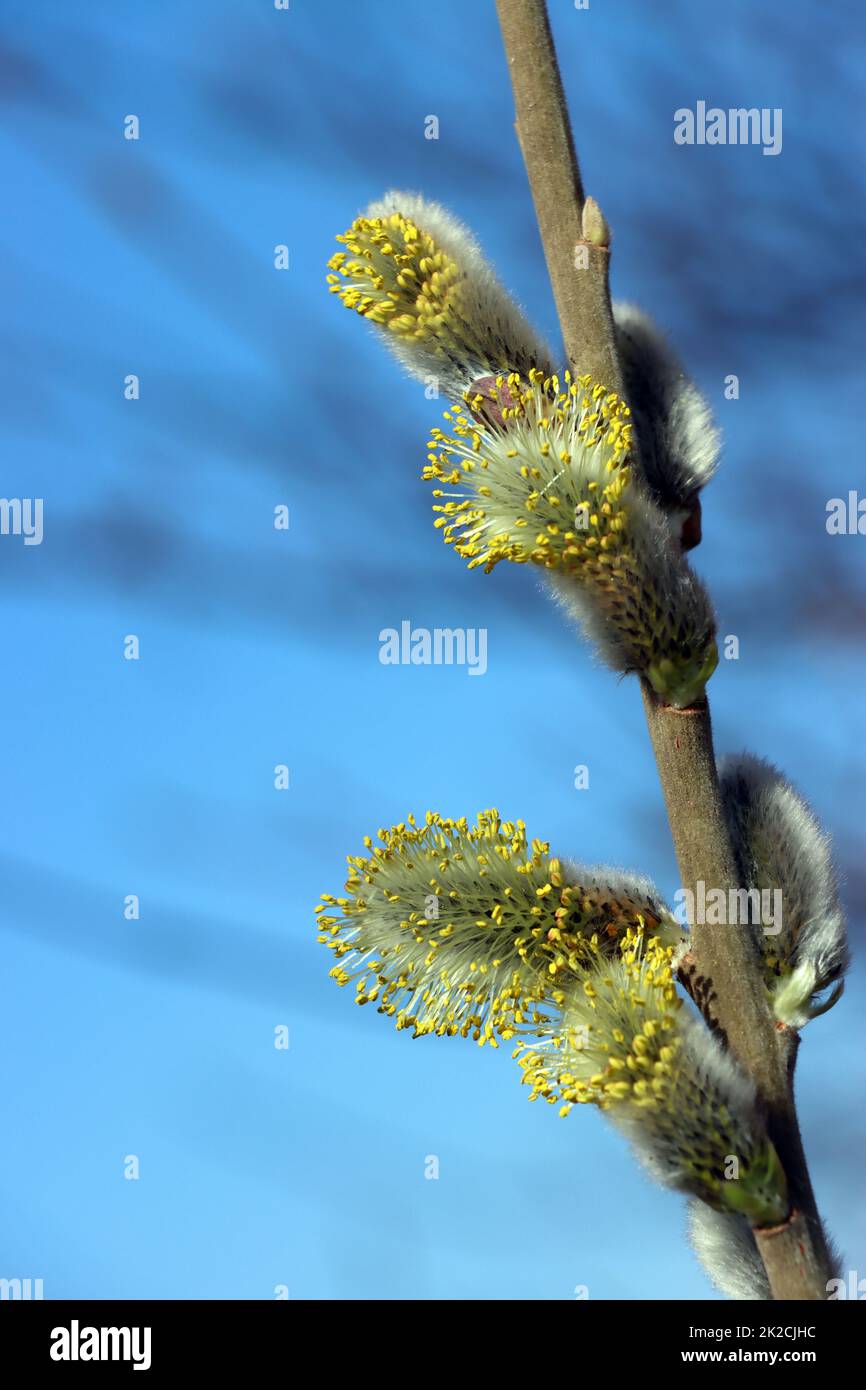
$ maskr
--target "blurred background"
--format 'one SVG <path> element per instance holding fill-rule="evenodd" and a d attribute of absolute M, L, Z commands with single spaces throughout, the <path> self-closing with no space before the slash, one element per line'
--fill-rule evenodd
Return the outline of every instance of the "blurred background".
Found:
<path fill-rule="evenodd" d="M 325 292 L 325 262 L 359 208 L 390 186 L 422 190 L 465 218 L 540 329 L 558 341 L 492 0 L 293 0 L 287 13 L 265 0 L 58 3 L 6 0 L 2 24 L 2 495 L 44 498 L 44 543 L 0 537 L 0 598 L 4 643 L 0 924 L 3 1081 L 0 1087 L 0 1277 L 43 1278 L 45 1297 L 272 1298 L 280 1285 L 294 1298 L 541 1299 L 715 1297 L 685 1243 L 682 1200 L 652 1186 L 599 1114 L 529 1105 L 510 1057 L 455 1040 L 415 1042 L 333 985 L 311 922 L 318 893 L 338 890 L 364 835 L 428 807 L 456 816 L 494 805 L 568 857 L 636 867 L 672 895 L 677 876 L 636 687 L 599 669 L 524 568 L 469 573 L 432 532 L 429 489 L 419 481 L 428 429 L 443 408 L 395 368 L 365 326 Z M 588 191 L 598 197 L 615 231 L 614 290 L 658 317 L 712 403 L 725 436 L 723 467 L 705 499 L 705 541 L 694 558 L 740 651 L 711 682 L 718 750 L 761 752 L 804 788 L 836 839 L 856 965 L 841 1005 L 807 1030 L 798 1071 L 801 1116 L 819 1202 L 851 1268 L 866 1278 L 864 864 L 866 538 L 826 534 L 826 501 L 865 486 L 862 460 L 863 16 L 856 4 L 740 0 L 695 4 L 552 0 L 551 12 Z M 407 619 L 415 626 L 487 628 L 489 670 L 380 665 L 378 633 Z M 783 148 L 675 146 L 673 112 L 697 104 L 783 108 Z M 126 375 L 140 376 L 140 400 L 124 399 Z M 122 137 L 127 115 L 140 117 L 139 141 Z M 277 505 L 290 508 L 290 530 L 273 529 Z M 274 789 L 275 765 L 289 767 L 289 790 Z M 140 896 L 140 920 L 123 916 L 128 894 Z M 141 659 L 124 660 L 124 638 L 135 634 Z M 723 398 L 727 375 L 739 376 L 739 400 Z M 574 789 L 575 765 L 589 767 L 590 787 Z M 289 247 L 289 270 L 273 268 L 278 244 Z"/>

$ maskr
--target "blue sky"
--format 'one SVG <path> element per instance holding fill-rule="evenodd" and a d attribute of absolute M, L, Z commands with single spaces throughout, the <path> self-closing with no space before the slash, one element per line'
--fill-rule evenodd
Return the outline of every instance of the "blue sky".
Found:
<path fill-rule="evenodd" d="M 0 540 L 0 604 L 5 635 L 0 1003 L 6 1039 L 0 1106 L 1 1276 L 44 1278 L 45 1296 L 270 1298 L 280 1284 L 295 1298 L 573 1298 L 714 1297 L 682 1239 L 683 1203 L 651 1186 L 599 1115 L 529 1106 L 508 1057 L 455 1041 L 413 1041 L 333 987 L 311 910 L 370 831 L 431 807 L 456 816 L 494 805 L 574 859 L 631 865 L 673 893 L 676 873 L 636 688 L 599 669 L 523 568 L 470 575 L 436 538 L 419 472 L 438 406 L 393 366 L 361 323 L 325 293 L 325 262 L 356 211 L 390 186 L 422 190 L 463 216 L 544 333 L 556 339 L 554 311 L 512 124 L 511 94 L 491 1 L 293 0 L 287 13 L 258 0 L 71 6 L 7 0 L 2 25 L 2 154 L 8 195 L 1 229 L 3 496 L 44 497 L 44 543 Z M 865 1275 L 863 846 L 865 539 L 826 535 L 826 500 L 864 486 L 860 429 L 864 140 L 855 119 L 864 24 L 854 4 L 756 3 L 569 5 L 550 5 L 585 178 L 614 226 L 613 289 L 656 315 L 709 397 L 725 435 L 723 468 L 709 490 L 698 565 L 741 652 L 711 682 L 719 751 L 752 750 L 776 761 L 811 798 L 835 837 L 857 959 L 844 1002 L 807 1032 L 798 1069 L 801 1116 L 819 1200 L 851 1267 Z M 488 671 L 380 665 L 377 634 L 401 622 L 488 629 Z M 783 150 L 674 145 L 674 110 L 696 104 L 782 108 Z M 123 399 L 126 374 L 140 375 L 140 400 Z M 125 635 L 140 637 L 140 660 L 123 660 Z M 140 140 L 122 139 L 127 114 L 140 116 Z M 590 766 L 589 790 L 573 789 L 575 764 Z M 273 246 L 285 243 L 291 268 L 274 270 Z M 140 921 L 122 915 L 129 893 L 140 895 Z M 273 789 L 278 763 L 290 767 L 290 790 Z M 290 530 L 272 528 L 278 504 L 290 507 Z M 739 400 L 722 395 L 727 374 L 740 376 Z M 139 1181 L 123 1178 L 126 1155 L 139 1157 Z M 423 139 L 427 115 L 439 116 L 439 140 Z M 276 1026 L 289 1027 L 289 1051 L 273 1048 Z M 439 1157 L 439 1181 L 423 1178 L 429 1154 Z"/>

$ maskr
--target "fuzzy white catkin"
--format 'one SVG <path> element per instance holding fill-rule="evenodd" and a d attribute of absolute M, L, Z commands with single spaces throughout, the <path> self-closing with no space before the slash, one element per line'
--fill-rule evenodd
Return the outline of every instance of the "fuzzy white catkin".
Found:
<path fill-rule="evenodd" d="M 715 629 L 715 617 L 705 585 L 672 543 L 670 529 L 663 513 L 647 494 L 634 487 L 630 499 L 630 522 L 636 550 L 640 555 L 645 585 L 659 624 L 658 632 L 639 632 L 643 643 L 650 641 L 661 650 L 675 650 L 680 634 L 688 638 L 696 653 L 702 651 L 712 640 Z M 640 660 L 636 658 L 634 642 L 625 640 L 622 632 L 632 629 L 613 622 L 598 602 L 595 595 L 571 575 L 554 573 L 546 576 L 554 596 L 594 647 L 602 661 L 615 672 L 626 673 L 644 669 Z"/>
<path fill-rule="evenodd" d="M 732 1300 L 751 1301 L 770 1300 L 772 1295 L 764 1266 L 748 1221 L 740 1215 L 714 1210 L 701 1201 L 692 1201 L 688 1208 L 689 1239 L 698 1259 L 716 1288 Z"/>
<path fill-rule="evenodd" d="M 648 486 L 665 511 L 676 511 L 689 502 L 710 479 L 717 468 L 720 440 L 708 403 L 688 377 L 679 360 L 652 319 L 634 304 L 618 301 L 613 306 L 617 348 L 624 377 L 625 394 L 632 411 L 642 467 Z"/>
<path fill-rule="evenodd" d="M 590 958 L 584 972 L 583 987 L 564 988 L 556 1007 L 535 1029 L 536 1042 L 517 1046 L 521 1069 L 534 1097 L 551 1104 L 562 1102 L 561 1115 L 567 1115 L 575 1104 L 598 1103 L 611 1123 L 626 1135 L 648 1171 L 662 1185 L 697 1196 L 714 1207 L 744 1214 L 757 1224 L 768 1225 L 783 1220 L 789 1206 L 785 1176 L 756 1104 L 755 1087 L 702 1021 L 690 1016 L 673 983 L 677 947 L 665 947 L 656 939 L 628 932 L 619 940 L 619 955 Z"/>
<path fill-rule="evenodd" d="M 766 980 L 777 1019 L 799 1029 L 822 1009 L 815 996 L 832 985 L 840 986 L 848 961 L 845 921 L 839 899 L 829 840 L 806 801 L 776 767 L 746 754 L 725 759 L 720 765 L 720 783 L 725 809 L 745 886 L 782 891 L 782 929 L 776 936 L 757 928 L 766 969 Z"/>
<path fill-rule="evenodd" d="M 503 560 L 536 564 L 555 577 L 554 589 L 608 664 L 620 672 L 640 672 L 665 702 L 684 708 L 699 700 L 718 660 L 713 612 L 704 587 L 689 568 L 666 515 L 652 497 L 633 461 L 630 412 L 622 400 L 585 377 L 546 383 L 537 372 L 525 383 L 515 374 L 495 385 L 492 398 L 506 426 L 472 417 L 474 400 L 445 412 L 449 430 L 432 429 L 425 478 L 436 484 L 435 526 L 472 568 L 483 565 L 488 572 Z"/>
<path fill-rule="evenodd" d="M 456 337 L 461 337 L 461 324 L 468 330 L 461 354 L 443 348 L 434 336 L 404 337 L 385 331 L 384 336 L 389 347 L 412 375 L 424 381 L 435 376 L 444 395 L 457 399 L 472 382 L 489 374 L 517 371 L 525 377 L 534 366 L 548 376 L 554 372 L 554 356 L 501 283 L 469 229 L 441 205 L 412 192 L 393 190 L 369 205 L 363 216 L 370 219 L 385 218 L 397 212 L 430 236 L 440 250 L 454 262 L 460 271 L 459 283 L 451 301 L 453 321 L 449 313 L 449 323 Z"/>
<path fill-rule="evenodd" d="M 683 1191 L 695 1190 L 695 1176 L 719 1139 L 708 1138 L 716 1130 L 724 1134 L 723 1151 L 754 1159 L 749 1178 L 757 1190 L 762 1186 L 758 1173 L 761 1154 L 766 1150 L 766 1136 L 757 1111 L 755 1085 L 703 1024 L 683 1012 L 678 1024 L 682 1045 L 678 1082 L 674 1089 L 677 1123 L 662 1122 L 663 1111 L 653 1123 L 653 1113 L 616 1106 L 609 1113 L 612 1122 L 627 1136 L 648 1172 L 662 1185 Z M 768 1169 L 766 1200 L 772 1200 L 776 1171 Z M 726 1189 L 733 1193 L 735 1184 Z"/>
<path fill-rule="evenodd" d="M 489 1041 L 498 1030 L 514 1031 L 519 996 L 538 1005 L 594 956 L 593 939 L 603 954 L 615 953 L 620 937 L 641 923 L 668 946 L 680 945 L 680 929 L 649 879 L 616 869 L 586 868 L 550 856 L 546 842 L 528 840 L 523 822 L 502 822 L 494 809 L 479 813 L 475 826 L 430 813 L 420 822 L 412 818 L 379 834 L 379 843 L 368 856 L 350 856 L 345 898 L 324 894 L 320 938 L 338 960 L 331 973 L 342 986 L 354 980 L 359 1004 L 374 1001 L 402 1027 L 412 1025 L 421 1034 L 441 1029 Z"/>

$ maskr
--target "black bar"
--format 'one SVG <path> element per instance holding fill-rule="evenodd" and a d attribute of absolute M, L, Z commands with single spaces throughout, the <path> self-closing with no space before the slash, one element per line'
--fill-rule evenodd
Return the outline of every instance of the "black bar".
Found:
<path fill-rule="evenodd" d="M 405 1378 L 424 1345 L 446 1374 L 463 1379 L 470 1366 L 445 1372 L 444 1351 L 461 1347 L 456 1363 L 478 1356 L 478 1369 L 526 1363 L 528 1371 L 563 1369 L 571 1356 L 576 1376 L 593 1364 L 600 1373 L 606 1364 L 618 1381 L 629 1368 L 656 1375 L 676 1366 L 700 1375 L 706 1366 L 761 1366 L 766 1373 L 801 1365 L 824 1377 L 853 1363 L 865 1328 L 862 1299 L 796 1304 L 666 1301 L 614 1302 L 585 1299 L 556 1308 L 485 1301 L 481 1323 L 479 1301 L 430 1305 L 424 1302 L 186 1301 L 3 1301 L 0 1305 L 0 1368 L 47 1373 L 53 1378 L 79 1374 L 98 1377 L 101 1369 L 123 1374 L 155 1377 L 186 1372 L 222 1378 L 271 1366 L 292 1381 L 330 1377 L 344 1367 L 353 1376 L 369 1356 L 369 1372 L 385 1352 L 393 1373 Z M 88 1359 L 93 1350 L 105 1359 Z"/>

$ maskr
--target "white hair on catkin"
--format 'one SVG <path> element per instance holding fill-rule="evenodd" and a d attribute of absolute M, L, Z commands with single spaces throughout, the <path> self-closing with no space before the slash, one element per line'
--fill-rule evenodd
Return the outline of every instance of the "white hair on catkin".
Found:
<path fill-rule="evenodd" d="M 745 1301 L 771 1300 L 772 1296 L 767 1275 L 748 1221 L 740 1215 L 716 1211 L 700 1201 L 692 1201 L 688 1207 L 689 1238 L 697 1257 L 714 1286 L 730 1299 Z"/>
<path fill-rule="evenodd" d="M 421 820 L 410 817 L 364 842 L 368 854 L 348 857 L 349 875 L 343 897 L 325 893 L 317 913 L 322 942 L 331 950 L 337 963 L 330 972 L 341 986 L 354 981 L 359 1005 L 377 1001 L 381 1011 L 421 1035 L 437 1032 L 499 1046 L 495 1036 L 514 1036 L 523 1022 L 532 1027 L 535 1014 L 556 1002 L 563 980 L 572 982 L 602 954 L 618 954 L 619 941 L 638 927 L 678 951 L 682 932 L 653 884 L 644 877 L 601 866 L 588 870 L 550 855 L 548 843 L 528 838 L 523 822 L 503 821 L 494 809 L 479 812 L 474 826 L 465 818 L 451 820 L 431 811 Z"/>
<path fill-rule="evenodd" d="M 640 557 L 645 584 L 670 642 L 676 633 L 688 634 L 698 646 L 710 640 L 715 630 L 715 618 L 707 590 L 700 579 L 672 543 L 670 530 L 665 516 L 648 495 L 635 486 L 630 493 L 630 525 Z M 629 623 L 620 628 L 600 606 L 592 592 L 582 585 L 578 577 L 552 572 L 546 576 L 554 597 L 594 647 L 603 662 L 613 670 L 623 674 L 642 669 L 633 645 L 623 635 L 631 629 Z"/>
<path fill-rule="evenodd" d="M 720 784 L 728 822 L 746 886 L 782 891 L 782 931 L 775 936 L 757 927 L 776 1018 L 797 1029 L 824 1010 L 814 997 L 833 984 L 839 986 L 828 1003 L 836 1001 L 849 958 L 843 912 L 839 900 L 830 842 L 807 802 L 778 770 L 765 761 L 746 754 L 724 759 L 720 765 Z"/>
<path fill-rule="evenodd" d="M 459 314 L 471 333 L 475 349 L 467 352 L 464 360 L 444 359 L 433 341 L 422 338 L 404 338 L 388 333 L 384 335 L 389 347 L 412 375 L 422 380 L 430 376 L 438 377 L 445 393 L 457 399 L 472 382 L 490 373 L 517 371 L 525 377 L 534 366 L 550 377 L 555 370 L 553 354 L 498 278 L 469 229 L 440 204 L 408 191 L 392 190 L 368 206 L 363 216 L 371 219 L 384 218 L 398 212 L 431 237 L 462 271 L 459 286 Z"/>
<path fill-rule="evenodd" d="M 727 1116 L 728 1142 L 735 1142 L 736 1153 L 747 1153 L 762 1140 L 763 1126 L 756 1112 L 756 1089 L 754 1084 L 704 1024 L 684 1013 L 678 1024 L 683 1043 L 682 1076 L 687 1079 L 688 1091 L 682 1091 L 683 1118 L 692 1121 L 699 1116 L 698 1108 L 686 1108 L 686 1096 L 713 1097 L 713 1108 L 719 1114 L 723 1106 Z M 613 1108 L 608 1114 L 612 1122 L 631 1142 L 637 1155 L 651 1176 L 663 1186 L 682 1191 L 690 1191 L 690 1174 L 687 1159 L 688 1141 L 685 1135 L 649 1124 L 645 1112 Z"/>
<path fill-rule="evenodd" d="M 634 304 L 618 301 L 613 306 L 617 348 L 624 377 L 625 393 L 633 414 L 641 464 L 650 489 L 666 511 L 676 510 L 689 501 L 713 477 L 718 461 L 720 438 L 707 401 L 686 375 L 679 360 L 652 319 Z"/>

